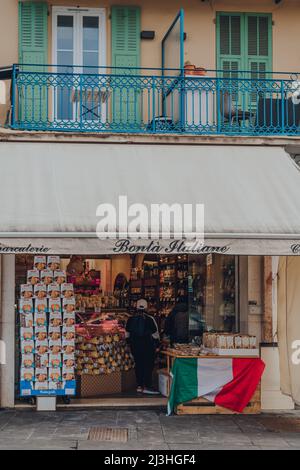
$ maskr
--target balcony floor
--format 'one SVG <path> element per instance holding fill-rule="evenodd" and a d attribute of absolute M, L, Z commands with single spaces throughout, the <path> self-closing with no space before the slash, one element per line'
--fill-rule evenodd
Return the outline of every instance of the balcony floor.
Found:
<path fill-rule="evenodd" d="M 255 137 L 251 136 L 201 135 L 191 135 L 161 134 L 157 135 L 149 134 L 102 133 L 58 132 L 22 131 L 13 130 L 5 128 L 0 128 L 0 142 L 40 142 L 91 143 L 145 144 L 154 145 L 229 145 L 252 146 L 262 145 L 265 146 L 278 146 L 290 148 L 299 148 L 299 151 L 293 153 L 300 153 L 300 136 L 265 136 Z"/>

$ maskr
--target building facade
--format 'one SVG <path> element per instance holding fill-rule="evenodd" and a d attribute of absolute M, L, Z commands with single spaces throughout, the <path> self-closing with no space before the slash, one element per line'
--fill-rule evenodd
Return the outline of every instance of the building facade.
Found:
<path fill-rule="evenodd" d="M 101 153 L 108 144 L 117 152 L 134 153 L 140 145 L 154 158 L 166 145 L 182 147 L 184 172 L 189 172 L 189 146 L 226 154 L 230 148 L 242 153 L 250 149 L 268 152 L 273 149 L 295 155 L 299 152 L 298 76 L 300 57 L 297 48 L 300 5 L 297 0 L 230 1 L 214 0 L 170 1 L 114 0 L 74 0 L 32 1 L 2 0 L 0 20 L 0 70 L 8 69 L 8 76 L 2 75 L 2 101 L 0 105 L 0 147 L 6 152 L 20 153 L 24 161 L 38 151 L 49 159 L 49 144 L 58 158 L 68 152 L 76 154 L 77 167 L 85 167 L 85 153 L 80 150 L 92 147 Z M 268 252 L 242 252 L 234 253 L 238 256 L 236 303 L 241 331 L 258 338 L 267 367 L 262 393 L 263 408 L 292 408 L 294 403 L 280 393 L 279 361 L 277 343 L 277 258 Z M 7 344 L 6 365 L 1 366 L 1 407 L 13 407 L 15 403 L 15 378 L 18 374 L 16 355 L 15 309 L 16 259 L 14 254 L 1 254 L 1 289 L 0 336 Z M 11 232 L 22 233 L 25 241 L 36 232 L 39 240 L 46 239 L 46 233 L 71 232 L 90 232 L 88 223 L 70 230 L 73 222 L 44 224 L 32 219 L 14 226 L 13 222 L 2 226 L 3 238 L 7 240 Z M 111 268 L 113 285 L 119 272 L 129 274 L 134 266 L 121 257 L 114 260 Z M 45 198 L 45 214 L 49 210 L 49 221 L 53 214 Z M 47 178 L 47 172 L 36 172 L 36 178 Z M 229 187 L 239 175 L 233 174 Z M 15 212 L 18 218 L 23 208 Z"/>

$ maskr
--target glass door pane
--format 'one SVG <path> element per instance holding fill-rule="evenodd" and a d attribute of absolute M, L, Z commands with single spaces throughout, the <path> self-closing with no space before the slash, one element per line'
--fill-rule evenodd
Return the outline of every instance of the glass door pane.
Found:
<path fill-rule="evenodd" d="M 99 36 L 99 16 L 89 16 L 83 15 L 81 23 L 82 31 L 82 57 L 83 73 L 94 75 L 91 77 L 85 77 L 84 81 L 86 84 L 82 97 L 82 104 L 81 117 L 83 121 L 88 121 L 99 120 L 101 115 L 101 91 L 98 86 L 99 60 L 99 49 L 100 45 Z"/>
<path fill-rule="evenodd" d="M 73 106 L 72 99 L 73 93 L 72 86 L 72 75 L 65 75 L 73 72 L 75 47 L 74 40 L 74 26 L 75 20 L 74 15 L 57 15 L 57 66 L 58 64 L 57 72 L 63 74 L 59 77 L 58 81 L 60 84 L 57 89 L 57 111 L 56 115 L 58 120 L 68 120 L 73 119 Z"/>

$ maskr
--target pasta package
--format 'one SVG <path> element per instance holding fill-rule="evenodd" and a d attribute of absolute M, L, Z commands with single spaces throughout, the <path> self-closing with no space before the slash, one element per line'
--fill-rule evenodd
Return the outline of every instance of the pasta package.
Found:
<path fill-rule="evenodd" d="M 34 332 L 33 328 L 26 328 L 22 327 L 20 332 L 21 336 L 21 341 L 26 341 L 35 339 L 34 338 Z"/>
<path fill-rule="evenodd" d="M 35 256 L 34 259 L 34 268 L 39 271 L 41 271 L 45 269 L 46 267 L 46 256 Z"/>
<path fill-rule="evenodd" d="M 47 354 L 49 350 L 49 346 L 47 338 L 46 340 L 41 341 L 37 340 L 35 344 L 35 348 L 36 354 L 41 355 L 41 356 Z"/>
<path fill-rule="evenodd" d="M 25 315 L 22 313 L 21 312 L 20 318 L 20 322 L 21 328 L 32 328 L 33 326 L 33 317 L 32 313 L 28 313 Z"/>
<path fill-rule="evenodd" d="M 23 341 L 21 339 L 21 353 L 24 354 L 33 354 L 35 351 L 35 345 L 33 340 L 29 340 Z"/>
<path fill-rule="evenodd" d="M 71 312 L 71 313 L 64 312 L 63 318 L 63 322 L 65 326 L 69 328 L 70 327 L 74 326 L 76 321 L 75 316 L 75 312 Z"/>
<path fill-rule="evenodd" d="M 47 291 L 48 293 L 48 297 L 52 300 L 60 299 L 61 295 L 60 288 L 59 284 L 55 282 L 48 285 Z"/>
<path fill-rule="evenodd" d="M 36 368 L 35 374 L 35 378 L 36 382 L 43 383 L 47 382 L 48 380 L 48 369 L 46 368 Z"/>
<path fill-rule="evenodd" d="M 24 298 L 19 301 L 19 313 L 28 314 L 33 313 L 33 301 L 31 298 L 27 299 L 24 299 Z"/>
<path fill-rule="evenodd" d="M 53 383 L 57 383 L 62 381 L 62 377 L 61 368 L 50 368 L 49 371 L 49 382 Z"/>
<path fill-rule="evenodd" d="M 53 271 L 49 270 L 51 269 L 46 269 L 42 271 L 41 272 L 40 277 L 42 282 L 47 286 L 53 283 Z"/>
<path fill-rule="evenodd" d="M 62 355 L 60 354 L 50 354 L 49 359 L 49 367 L 53 369 L 60 368 L 62 365 Z"/>
<path fill-rule="evenodd" d="M 73 284 L 69 283 L 63 283 L 61 286 L 61 291 L 62 297 L 66 298 L 67 299 L 74 298 L 74 289 Z"/>
<path fill-rule="evenodd" d="M 46 298 L 42 299 L 36 299 L 35 302 L 35 312 L 40 313 L 44 313 L 46 314 L 48 310 L 48 303 Z"/>
<path fill-rule="evenodd" d="M 50 340 L 54 341 L 61 340 L 62 336 L 61 333 L 61 329 L 60 327 L 50 326 L 49 329 L 49 336 Z"/>
<path fill-rule="evenodd" d="M 63 367 L 68 369 L 76 367 L 75 366 L 75 354 L 64 354 L 63 357 Z"/>
<path fill-rule="evenodd" d="M 54 273 L 54 282 L 55 282 L 61 286 L 62 284 L 66 283 L 66 271 L 62 270 L 55 270 Z"/>
<path fill-rule="evenodd" d="M 21 368 L 21 381 L 29 382 L 33 382 L 35 377 L 35 372 L 34 368 Z"/>
<path fill-rule="evenodd" d="M 40 274 L 38 270 L 34 269 L 35 270 L 29 270 L 27 273 L 27 283 L 33 285 L 33 286 L 39 283 L 40 281 Z"/>
<path fill-rule="evenodd" d="M 35 363 L 34 362 L 34 354 L 22 354 L 21 359 L 21 367 L 24 369 L 31 369 L 33 368 Z"/>
<path fill-rule="evenodd" d="M 47 287 L 45 284 L 41 283 L 36 283 L 34 287 L 34 297 L 39 300 L 46 299 L 47 295 Z"/>
<path fill-rule="evenodd" d="M 39 355 L 37 354 L 35 358 L 35 362 L 36 368 L 42 368 L 44 369 L 49 367 L 49 355 L 47 354 Z"/>
<path fill-rule="evenodd" d="M 49 299 L 49 309 L 50 315 L 53 314 L 61 313 L 61 302 L 60 298 L 56 299 Z"/>
<path fill-rule="evenodd" d="M 62 345 L 61 340 L 51 340 L 50 338 L 49 345 L 49 349 L 51 354 L 54 355 L 61 354 L 62 350 Z"/>
<path fill-rule="evenodd" d="M 70 299 L 63 298 L 63 309 L 64 313 L 71 313 L 75 312 L 76 306 L 75 300 L 74 298 Z"/>
<path fill-rule="evenodd" d="M 48 256 L 47 261 L 47 268 L 52 271 L 55 271 L 59 269 L 61 261 L 59 256 Z"/>
<path fill-rule="evenodd" d="M 37 327 L 43 327 L 47 326 L 47 316 L 46 312 L 36 312 L 34 316 L 34 325 Z"/>
<path fill-rule="evenodd" d="M 29 299 L 33 298 L 33 288 L 32 284 L 22 284 L 21 287 L 21 298 L 24 299 Z"/>
<path fill-rule="evenodd" d="M 49 322 L 50 320 L 50 327 L 58 327 L 62 326 L 62 316 L 61 312 L 56 312 L 54 313 L 50 313 Z"/>
<path fill-rule="evenodd" d="M 46 326 L 36 326 L 35 331 L 35 336 L 36 340 L 41 341 L 43 341 L 47 339 L 48 333 L 47 335 L 47 330 Z"/>

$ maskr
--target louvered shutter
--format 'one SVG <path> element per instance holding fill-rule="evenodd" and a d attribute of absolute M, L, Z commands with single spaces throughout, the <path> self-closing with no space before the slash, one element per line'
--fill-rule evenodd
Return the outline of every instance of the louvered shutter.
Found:
<path fill-rule="evenodd" d="M 43 72 L 44 68 L 38 67 L 34 67 L 35 64 L 47 64 L 47 58 L 48 39 L 47 26 L 48 22 L 47 9 L 47 3 L 30 1 L 26 2 L 19 2 L 19 62 L 22 64 L 30 64 L 30 67 L 22 67 L 23 70 L 27 70 L 31 72 Z M 42 127 L 44 122 L 47 118 L 47 97 L 48 93 L 47 84 L 40 83 L 40 77 L 35 78 L 33 74 L 31 77 L 32 81 L 31 85 L 27 84 L 25 89 L 20 89 L 21 96 L 19 96 L 19 116 L 22 121 L 31 122 L 35 124 L 38 122 Z"/>
<path fill-rule="evenodd" d="M 251 78 L 265 78 L 266 76 L 265 72 L 271 70 L 271 17 L 268 15 L 258 15 L 246 14 L 247 47 L 246 56 L 247 54 L 247 69 L 251 71 Z"/>
<path fill-rule="evenodd" d="M 114 71 L 115 74 L 123 75 L 139 75 L 139 70 L 126 69 L 128 67 L 140 67 L 140 30 L 141 32 L 140 8 L 127 6 L 129 7 L 114 6 L 112 9 L 112 66 L 121 68 Z M 135 125 L 139 126 L 141 113 L 141 103 L 139 85 L 140 81 L 128 78 L 128 80 L 115 78 L 113 81 L 113 100 L 112 115 L 113 123 L 117 125 L 130 124 L 134 127 Z"/>
<path fill-rule="evenodd" d="M 228 78 L 231 77 L 233 78 L 237 76 L 237 72 L 242 69 L 243 42 L 242 39 L 242 17 L 238 14 L 219 14 L 217 22 L 218 50 L 218 69 L 224 70 L 223 76 Z"/>
<path fill-rule="evenodd" d="M 33 2 L 19 2 L 19 62 L 25 64 L 47 64 L 47 48 L 48 44 L 47 23 L 47 3 L 43 2 Z"/>

